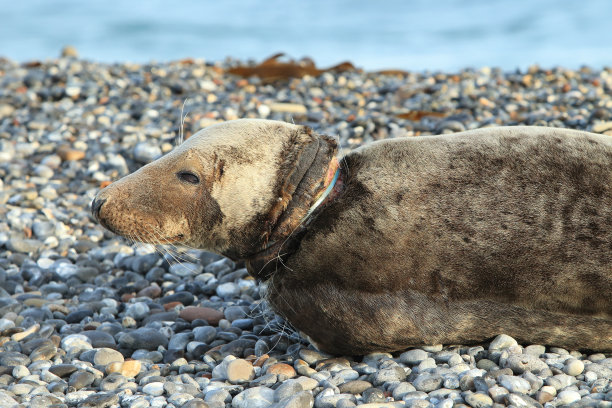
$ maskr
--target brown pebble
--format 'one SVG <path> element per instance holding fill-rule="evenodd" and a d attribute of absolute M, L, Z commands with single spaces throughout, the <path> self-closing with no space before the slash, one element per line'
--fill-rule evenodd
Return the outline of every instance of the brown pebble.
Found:
<path fill-rule="evenodd" d="M 288 378 L 291 378 L 296 376 L 296 372 L 294 368 L 287 364 L 283 363 L 277 363 L 272 365 L 267 368 L 267 374 L 276 374 L 280 376 L 284 376 Z"/>
<path fill-rule="evenodd" d="M 130 301 L 128 300 L 130 300 L 135 297 L 135 294 L 133 293 L 124 293 L 121 297 L 121 301 L 125 303 Z"/>
<path fill-rule="evenodd" d="M 224 314 L 216 309 L 205 307 L 189 306 L 180 311 L 179 317 L 187 321 L 191 322 L 197 319 L 202 319 L 206 321 L 211 325 L 214 326 L 218 325 L 219 321 L 224 318 Z"/>
<path fill-rule="evenodd" d="M 254 379 L 255 375 L 253 365 L 245 360 L 241 359 L 237 359 L 229 362 L 227 366 L 227 380 L 234 384 L 242 383 Z"/>
<path fill-rule="evenodd" d="M 84 151 L 72 149 L 68 146 L 60 146 L 56 152 L 59 157 L 64 161 L 75 161 L 82 160 L 86 155 Z"/>
<path fill-rule="evenodd" d="M 176 307 L 177 306 L 182 305 L 182 303 L 177 301 L 172 301 L 174 302 L 165 303 L 163 306 L 166 311 L 170 310 Z"/>
<path fill-rule="evenodd" d="M 158 285 L 154 284 L 140 290 L 137 294 L 138 297 L 142 297 L 145 296 L 151 298 L 151 299 L 156 298 L 160 296 L 162 292 L 161 288 Z"/>
<path fill-rule="evenodd" d="M 128 360 L 124 362 L 112 362 L 106 366 L 106 373 L 109 374 L 116 372 L 126 377 L 131 378 L 135 377 L 140 373 L 141 367 L 141 362 L 137 360 Z"/>
<path fill-rule="evenodd" d="M 11 340 L 17 342 L 22 340 L 34 333 L 36 333 L 40 328 L 40 324 L 34 324 L 24 331 L 22 332 L 16 333 L 11 336 Z"/>
<path fill-rule="evenodd" d="M 102 189 L 106 187 L 111 184 L 112 184 L 112 182 L 107 180 L 106 181 L 102 181 L 100 184 L 100 189 Z"/>
<path fill-rule="evenodd" d="M 254 366 L 261 367 L 269 357 L 269 355 L 267 354 L 262 354 L 253 364 Z"/>

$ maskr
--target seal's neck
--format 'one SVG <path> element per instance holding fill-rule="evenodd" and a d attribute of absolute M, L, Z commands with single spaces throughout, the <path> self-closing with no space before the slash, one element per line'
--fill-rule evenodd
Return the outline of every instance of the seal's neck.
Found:
<path fill-rule="evenodd" d="M 320 211 L 340 193 L 342 185 L 342 173 L 337 159 L 333 157 L 328 163 L 328 167 L 317 171 L 315 166 L 312 170 L 317 176 L 307 172 L 297 189 L 288 206 L 278 220 L 263 248 L 259 251 L 246 259 L 247 268 L 253 276 L 265 280 L 278 269 L 278 263 L 283 261 L 299 247 L 299 242 L 307 228 L 308 224 L 313 220 Z"/>

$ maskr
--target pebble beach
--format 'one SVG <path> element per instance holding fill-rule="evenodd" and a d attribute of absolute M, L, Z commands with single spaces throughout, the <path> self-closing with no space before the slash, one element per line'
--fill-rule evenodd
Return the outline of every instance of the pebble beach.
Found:
<path fill-rule="evenodd" d="M 0 57 L 0 407 L 242 408 L 457 407 L 612 407 L 612 355 L 519 343 L 503 334 L 483 345 L 436 345 L 394 353 L 375 353 L 364 356 L 333 356 L 318 352 L 269 309 L 265 301 L 265 287 L 248 275 L 244 265 L 214 254 L 191 249 L 157 248 L 124 240 L 103 229 L 91 216 L 89 204 L 99 189 L 172 150 L 180 141 L 212 123 L 241 118 L 266 118 L 309 125 L 318 132 L 337 137 L 344 153 L 365 143 L 388 138 L 425 136 L 500 125 L 529 125 L 573 128 L 612 135 L 612 68 L 574 70 L 533 66 L 526 70 L 506 71 L 487 67 L 449 72 L 360 71 L 324 72 L 319 75 L 274 80 L 230 75 L 229 68 L 254 62 L 227 60 L 215 62 L 194 59 L 146 64 L 106 64 L 80 59 L 74 49 L 66 49 L 58 59 L 20 63 Z"/>

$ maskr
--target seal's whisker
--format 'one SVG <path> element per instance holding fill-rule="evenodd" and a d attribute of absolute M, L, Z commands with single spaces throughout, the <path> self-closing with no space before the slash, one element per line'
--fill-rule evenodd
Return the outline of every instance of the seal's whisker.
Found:
<path fill-rule="evenodd" d="M 185 98 L 181 108 L 180 119 L 179 136 L 178 134 L 177 146 L 183 143 L 184 139 L 184 124 L 189 112 L 184 115 L 183 116 L 185 106 L 189 99 L 190 98 Z"/>
<path fill-rule="evenodd" d="M 174 262 L 175 263 L 180 264 L 184 266 L 183 263 L 180 258 L 176 256 L 176 254 L 172 251 L 168 249 L 167 244 L 162 244 L 163 238 L 161 234 L 161 230 L 160 232 L 156 226 L 151 229 L 151 233 L 155 236 L 157 241 L 159 244 L 164 250 L 166 255 L 169 255 Z"/>

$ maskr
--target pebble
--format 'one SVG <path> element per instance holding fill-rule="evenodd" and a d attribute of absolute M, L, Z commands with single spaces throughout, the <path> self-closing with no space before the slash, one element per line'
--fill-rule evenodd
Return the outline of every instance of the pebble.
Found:
<path fill-rule="evenodd" d="M 85 371 L 75 371 L 70 377 L 68 382 L 70 386 L 76 388 L 74 389 L 79 390 L 92 384 L 96 377 L 92 373 Z"/>
<path fill-rule="evenodd" d="M 582 361 L 575 359 L 571 358 L 573 359 L 568 359 L 565 363 L 563 370 L 565 373 L 571 376 L 575 376 L 580 375 L 583 371 L 585 367 L 584 363 Z"/>
<path fill-rule="evenodd" d="M 168 338 L 157 330 L 149 328 L 140 328 L 124 334 L 119 339 L 119 346 L 131 349 L 136 349 L 155 350 L 160 346 L 167 346 L 168 342 Z"/>
<path fill-rule="evenodd" d="M 220 320 L 224 318 L 223 313 L 218 311 L 218 310 L 206 307 L 189 306 L 180 311 L 179 317 L 187 321 L 191 322 L 195 320 L 200 319 L 205 321 L 209 324 L 213 326 L 217 326 Z"/>
<path fill-rule="evenodd" d="M 232 401 L 232 408 L 266 408 L 271 406 L 274 401 L 274 390 L 266 387 L 254 387 L 241 392 L 234 397 Z"/>
<path fill-rule="evenodd" d="M 529 382 L 523 378 L 506 375 L 500 375 L 498 379 L 499 384 L 507 389 L 513 393 L 517 393 L 528 394 L 531 387 Z"/>
<path fill-rule="evenodd" d="M 518 344 L 516 340 L 509 336 L 504 334 L 500 334 L 502 335 L 498 335 L 490 344 L 489 347 L 489 351 L 502 350 L 500 349 L 508 348 L 514 346 Z"/>
<path fill-rule="evenodd" d="M 423 373 L 424 374 L 419 374 L 413 382 L 414 387 L 419 391 L 426 392 L 430 392 L 437 389 L 441 386 L 443 382 L 443 378 L 439 374 Z"/>
<path fill-rule="evenodd" d="M 115 350 L 108 348 L 101 348 L 96 351 L 93 360 L 94 364 L 99 365 L 106 366 L 113 362 L 118 362 L 123 363 L 124 359 L 123 355 L 119 352 Z"/>
<path fill-rule="evenodd" d="M 155 396 L 159 396 L 163 394 L 164 392 L 164 383 L 162 382 L 150 382 L 142 387 L 142 391 L 147 394 L 150 395 Z"/>
<path fill-rule="evenodd" d="M 226 373 L 226 377 L 228 381 L 234 384 L 242 383 L 248 381 L 253 380 L 255 376 L 255 372 L 252 364 L 242 359 L 238 359 L 231 361 L 227 364 Z"/>
<path fill-rule="evenodd" d="M 296 376 L 296 372 L 294 368 L 287 364 L 283 363 L 278 363 L 271 365 L 267 368 L 266 372 L 269 374 L 275 374 L 279 376 L 283 376 L 285 378 L 292 378 Z"/>

